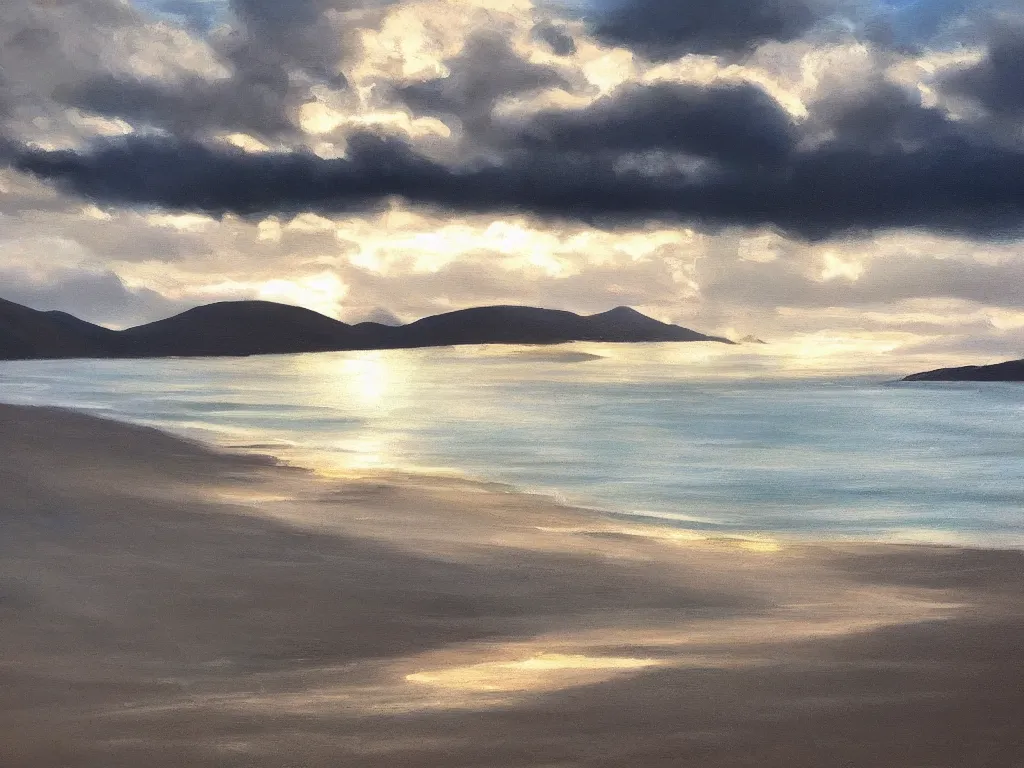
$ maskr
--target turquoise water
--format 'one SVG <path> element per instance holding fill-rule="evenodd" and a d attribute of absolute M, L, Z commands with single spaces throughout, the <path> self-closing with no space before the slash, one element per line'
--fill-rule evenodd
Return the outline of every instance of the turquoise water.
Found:
<path fill-rule="evenodd" d="M 708 345 L 639 345 L 630 349 L 576 345 L 535 350 L 480 348 L 320 354 L 210 360 L 16 362 L 0 364 L 0 402 L 70 406 L 235 447 L 273 453 L 293 462 L 327 468 L 450 471 L 555 495 L 568 502 L 676 521 L 684 527 L 727 534 L 756 533 L 788 537 L 839 537 L 1024 546 L 1024 385 L 900 384 L 885 378 L 796 377 L 767 363 L 705 353 Z"/>

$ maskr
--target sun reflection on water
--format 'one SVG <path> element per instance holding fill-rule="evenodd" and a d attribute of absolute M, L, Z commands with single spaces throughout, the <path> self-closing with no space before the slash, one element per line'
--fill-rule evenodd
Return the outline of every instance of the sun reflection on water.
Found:
<path fill-rule="evenodd" d="M 308 406 L 336 411 L 344 420 L 337 430 L 324 430 L 321 424 L 317 426 L 315 438 L 299 449 L 319 468 L 353 470 L 396 467 L 403 453 L 400 439 L 402 431 L 396 414 L 411 407 L 410 369 L 415 364 L 406 356 L 391 354 L 385 351 L 368 351 L 295 356 L 291 359 L 297 396 Z M 352 428 L 361 422 L 372 423 L 373 429 Z M 324 462 L 333 457 L 335 462 Z"/>

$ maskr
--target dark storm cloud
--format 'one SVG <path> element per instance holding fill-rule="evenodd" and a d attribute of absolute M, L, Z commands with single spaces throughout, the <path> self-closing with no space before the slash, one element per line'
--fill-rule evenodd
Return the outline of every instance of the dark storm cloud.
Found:
<path fill-rule="evenodd" d="M 974 99 L 994 115 L 1006 117 L 1018 117 L 1024 114 L 1024 28 L 1011 30 L 1001 30 L 991 42 L 986 56 L 978 65 L 945 79 L 945 87 L 954 93 Z"/>
<path fill-rule="evenodd" d="M 913 94 L 880 79 L 874 86 L 850 101 L 824 100 L 816 106 L 814 119 L 824 129 L 830 131 L 833 145 L 876 152 L 901 148 L 906 150 L 921 149 L 931 144 L 961 136 L 970 141 L 972 132 L 976 133 L 975 141 L 980 139 L 979 127 L 951 121 L 943 109 L 922 106 L 920 94 Z"/>
<path fill-rule="evenodd" d="M 0 70 L 0 120 L 8 118 L 12 115 L 15 103 L 15 100 L 12 93 L 9 81 L 5 78 L 2 70 Z"/>
<path fill-rule="evenodd" d="M 548 21 L 536 24 L 530 33 L 533 39 L 546 43 L 555 54 L 561 56 L 568 56 L 576 53 L 577 49 L 575 42 L 572 36 L 566 32 L 564 28 Z"/>
<path fill-rule="evenodd" d="M 507 38 L 496 32 L 487 31 L 476 34 L 467 40 L 459 55 L 444 61 L 450 75 L 398 89 L 398 96 L 411 108 L 420 114 L 449 115 L 457 117 L 464 126 L 466 138 L 481 138 L 490 130 L 493 108 L 502 99 L 545 88 L 570 86 L 564 76 L 556 68 L 530 63 L 515 52 Z"/>
<path fill-rule="evenodd" d="M 421 157 L 400 140 L 362 136 L 352 141 L 349 158 L 325 160 L 308 153 L 256 154 L 207 148 L 198 144 L 137 138 L 101 144 L 88 153 L 23 150 L 15 162 L 19 169 L 53 181 L 83 197 L 102 202 L 155 205 L 173 209 L 248 214 L 269 212 L 336 211 L 365 208 L 394 195 L 413 202 L 470 211 L 524 211 L 546 216 L 623 220 L 666 217 L 711 225 L 772 225 L 809 238 L 820 238 L 851 231 L 901 227 L 915 227 L 985 236 L 1022 233 L 1024 220 L 1024 155 L 1011 149 L 951 136 L 910 151 L 891 146 L 877 152 L 855 147 L 827 145 L 816 150 L 796 151 L 779 167 L 727 168 L 709 177 L 694 178 L 683 172 L 647 174 L 635 170 L 617 171 L 613 156 L 533 149 L 510 151 L 500 164 L 456 170 Z"/>
<path fill-rule="evenodd" d="M 1024 151 L 986 134 L 988 122 L 955 121 L 938 109 L 923 107 L 919 98 L 881 81 L 851 101 L 821 101 L 801 127 L 766 93 L 753 85 L 718 85 L 704 88 L 681 84 L 626 85 L 580 110 L 546 111 L 525 120 L 494 121 L 495 103 L 508 96 L 564 82 L 558 70 L 523 61 L 500 36 L 485 35 L 472 38 L 459 56 L 449 62 L 451 76 L 404 89 L 401 95 L 419 110 L 459 116 L 466 137 L 487 149 L 456 168 L 422 156 L 402 140 L 364 134 L 351 138 L 347 158 L 326 160 L 308 152 L 248 154 L 239 150 L 215 149 L 193 140 L 134 137 L 98 143 L 86 151 L 20 150 L 14 159 L 16 167 L 99 203 L 154 205 L 171 209 L 240 214 L 323 212 L 367 209 L 395 196 L 420 204 L 473 212 L 525 212 L 544 216 L 615 222 L 664 218 L 706 226 L 773 226 L 805 238 L 818 239 L 859 231 L 911 227 L 989 237 L 1024 234 Z"/>
<path fill-rule="evenodd" d="M 675 58 L 690 53 L 704 54 L 739 53 L 771 40 L 788 41 L 799 37 L 827 15 L 828 8 L 815 0 L 609 0 L 604 4 L 605 10 L 596 12 L 591 20 L 594 33 L 606 42 L 631 48 L 654 60 Z"/>
<path fill-rule="evenodd" d="M 549 111 L 537 115 L 523 131 L 522 140 L 562 151 L 595 152 L 610 150 L 628 151 L 665 150 L 712 158 L 727 164 L 776 164 L 790 154 L 798 138 L 792 119 L 761 89 L 752 85 L 727 85 L 707 88 L 688 84 L 663 83 L 652 85 L 627 85 L 596 101 L 585 109 L 573 111 Z"/>
<path fill-rule="evenodd" d="M 289 94 L 290 88 L 287 75 L 273 68 L 260 77 L 252 67 L 236 72 L 236 77 L 219 82 L 193 78 L 178 83 L 130 80 L 103 75 L 71 87 L 58 89 L 54 95 L 64 103 L 90 112 L 123 119 L 131 123 L 156 126 L 179 135 L 193 135 L 210 129 L 241 130 L 261 137 L 276 135 L 291 129 Z"/>
<path fill-rule="evenodd" d="M 738 55 L 769 42 L 789 42 L 815 30 L 827 34 L 853 35 L 884 48 L 907 52 L 919 52 L 927 48 L 978 44 L 986 39 L 989 29 L 1009 14 L 1019 11 L 1019 0 L 902 0 L 882 3 L 877 0 L 590 0 L 589 24 L 595 35 L 604 42 L 629 48 L 652 60 L 668 60 L 688 54 Z"/>
<path fill-rule="evenodd" d="M 416 155 L 402 142 L 370 137 L 353 137 L 350 159 L 325 160 L 306 152 L 248 154 L 239 150 L 215 150 L 195 142 L 134 136 L 100 144 L 91 153 L 23 151 L 15 160 L 16 168 L 55 180 L 86 198 L 122 203 L 143 203 L 181 210 L 252 213 L 277 210 L 290 211 L 321 208 L 341 210 L 366 206 L 384 197 L 408 192 L 414 200 L 431 196 L 427 188 L 436 185 L 440 194 L 452 194 L 449 171 Z"/>

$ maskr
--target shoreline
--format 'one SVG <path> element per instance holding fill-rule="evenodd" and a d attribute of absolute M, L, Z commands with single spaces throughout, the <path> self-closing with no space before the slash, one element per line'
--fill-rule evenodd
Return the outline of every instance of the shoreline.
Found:
<path fill-rule="evenodd" d="M 314 461 L 285 459 L 273 451 L 288 446 L 265 444 L 246 445 L 190 436 L 159 425 L 128 421 L 111 415 L 97 417 L 111 421 L 150 427 L 215 450 L 273 460 L 283 467 L 304 471 L 324 480 L 371 482 L 378 480 L 399 483 L 455 483 L 495 492 L 536 498 L 544 503 L 575 513 L 583 513 L 639 527 L 665 527 L 704 540 L 772 541 L 788 546 L 844 545 L 928 547 L 991 551 L 1024 551 L 1024 537 L 1017 543 L 985 543 L 983 537 L 958 539 L 959 532 L 934 530 L 900 529 L 907 532 L 906 538 L 887 538 L 870 534 L 825 534 L 821 532 L 787 532 L 753 529 L 723 530 L 712 526 L 720 525 L 710 518 L 687 518 L 668 511 L 619 509 L 602 501 L 572 500 L 563 489 L 521 486 L 511 481 L 489 478 L 456 467 L 401 465 L 373 468 L 316 467 Z M 928 533 L 949 533 L 947 540 L 923 538 Z M 60 409 L 75 412 L 84 412 L 69 406 L 55 406 Z M 202 427 L 194 430 L 215 435 L 215 431 Z M 689 522 L 704 523 L 706 527 L 688 527 Z M 997 535 L 987 534 L 992 539 L 999 539 Z"/>
<path fill-rule="evenodd" d="M 952 766 L 1014 765 L 1024 758 L 1024 551 L 911 544 L 724 540 L 577 509 L 493 483 L 395 473 L 337 480 L 253 454 L 233 454 L 147 428 L 59 409 L 0 405 L 1 486 L 0 589 L 0 761 L 9 768 L 171 766 L 638 766 Z"/>
<path fill-rule="evenodd" d="M 498 492 L 537 498 L 548 504 L 577 513 L 584 512 L 598 518 L 609 518 L 622 523 L 648 527 L 662 526 L 690 534 L 696 539 L 725 540 L 775 541 L 788 546 L 843 545 L 913 546 L 991 551 L 1024 551 L 1024 537 L 1017 543 L 986 542 L 984 536 L 958 538 L 959 532 L 934 530 L 930 533 L 949 533 L 945 539 L 926 539 L 924 530 L 904 529 L 908 536 L 888 538 L 871 534 L 827 534 L 820 532 L 773 531 L 756 529 L 718 529 L 713 519 L 685 518 L 668 511 L 616 508 L 602 500 L 572 500 L 562 489 L 520 486 L 509 480 L 488 478 L 459 468 L 406 465 L 353 468 L 325 465 L 317 467 L 313 453 L 286 458 L 276 451 L 290 452 L 295 444 L 241 443 L 210 427 L 190 425 L 181 431 L 155 420 L 131 421 L 109 409 L 86 409 L 69 405 L 34 405 L 0 402 L 0 407 L 53 409 L 92 416 L 101 420 L 153 429 L 213 450 L 274 461 L 280 466 L 307 472 L 324 480 L 369 482 L 383 480 L 398 483 L 453 482 Z M 691 522 L 705 523 L 705 527 L 688 527 Z M 1000 538 L 988 533 L 990 539 Z"/>

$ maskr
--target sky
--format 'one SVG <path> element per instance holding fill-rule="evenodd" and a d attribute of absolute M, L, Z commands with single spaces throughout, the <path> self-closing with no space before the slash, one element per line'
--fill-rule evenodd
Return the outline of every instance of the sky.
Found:
<path fill-rule="evenodd" d="M 865 350 L 958 363 L 1024 356 L 1024 13 L 1010 0 L 564 0 L 5 0 L 0 5 L 0 296 L 41 309 L 61 309 L 113 327 L 128 327 L 210 301 L 257 298 L 302 305 L 346 321 L 402 322 L 453 309 L 488 304 L 528 304 L 591 313 L 626 304 L 665 321 L 737 338 L 750 334 L 800 350 L 820 344 L 852 356 Z"/>

